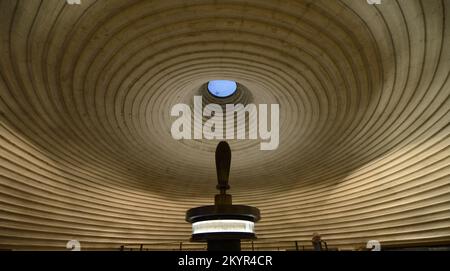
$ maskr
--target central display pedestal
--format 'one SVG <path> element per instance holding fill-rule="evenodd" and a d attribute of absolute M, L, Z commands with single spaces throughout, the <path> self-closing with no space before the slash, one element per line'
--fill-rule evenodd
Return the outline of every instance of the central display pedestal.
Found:
<path fill-rule="evenodd" d="M 207 242 L 207 247 L 208 251 L 241 251 L 241 239 L 251 240 L 256 238 L 254 230 L 254 223 L 260 220 L 260 214 L 259 209 L 250 206 L 242 205 L 232 205 L 232 196 L 225 192 L 229 189 L 228 180 L 231 158 L 231 151 L 227 142 L 220 142 L 216 150 L 216 165 L 218 180 L 217 189 L 221 192 L 215 196 L 215 205 L 204 206 L 193 208 L 187 211 L 186 216 L 186 221 L 192 224 L 192 236 L 191 241 L 196 242 Z"/>

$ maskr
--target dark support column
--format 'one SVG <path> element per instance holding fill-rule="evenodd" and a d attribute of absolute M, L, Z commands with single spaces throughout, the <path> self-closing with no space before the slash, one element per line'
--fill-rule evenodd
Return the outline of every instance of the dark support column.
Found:
<path fill-rule="evenodd" d="M 239 239 L 231 239 L 229 240 L 208 240 L 207 243 L 207 250 L 210 251 L 240 251 L 241 249 L 241 244 Z"/>

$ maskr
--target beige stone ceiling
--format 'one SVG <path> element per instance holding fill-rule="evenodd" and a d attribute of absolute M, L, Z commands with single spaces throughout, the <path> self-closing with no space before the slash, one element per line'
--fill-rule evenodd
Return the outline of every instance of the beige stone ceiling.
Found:
<path fill-rule="evenodd" d="M 180 102 L 189 103 L 202 85 L 213 79 L 232 79 L 245 86 L 253 104 L 280 103 L 280 145 L 276 151 L 261 151 L 256 140 L 230 141 L 233 154 L 230 180 L 235 202 L 261 208 L 262 220 L 256 227 L 261 242 L 276 248 L 296 239 L 307 246 L 314 230 L 320 232 L 332 247 L 350 248 L 363 245 L 370 239 L 380 240 L 383 245 L 414 243 L 433 244 L 450 241 L 450 176 L 449 139 L 450 4 L 450 0 L 382 0 L 382 5 L 369 5 L 366 0 L 270 1 L 82 0 L 82 5 L 68 5 L 62 0 L 22 1 L 0 0 L 0 154 L 0 248 L 29 249 L 65 249 L 67 240 L 76 239 L 87 249 L 114 249 L 125 243 L 156 243 L 189 240 L 190 227 L 184 220 L 184 212 L 191 207 L 212 203 L 215 185 L 214 151 L 217 141 L 172 140 L 170 108 Z"/>

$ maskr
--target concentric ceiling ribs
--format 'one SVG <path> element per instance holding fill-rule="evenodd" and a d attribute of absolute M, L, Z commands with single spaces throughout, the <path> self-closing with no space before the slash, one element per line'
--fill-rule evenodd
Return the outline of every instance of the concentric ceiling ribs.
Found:
<path fill-rule="evenodd" d="M 0 0 L 0 107 L 1 111 L 0 248 L 43 248 L 64 249 L 67 240 L 78 239 L 83 248 L 117 248 L 126 241 L 148 243 L 187 240 L 190 227 L 183 222 L 184 209 L 208 203 L 215 179 L 214 162 L 210 158 L 218 141 L 176 141 L 170 137 L 170 109 L 174 104 L 191 102 L 194 94 L 209 80 L 229 77 L 249 89 L 254 104 L 280 103 L 280 147 L 275 151 L 261 152 L 257 141 L 230 141 L 235 157 L 231 176 L 236 203 L 257 206 L 265 215 L 258 227 L 260 239 L 276 242 L 271 246 L 285 246 L 284 241 L 297 240 L 309 244 L 313 232 L 320 232 L 330 246 L 358 247 L 370 239 L 377 239 L 385 244 L 450 242 L 449 131 L 449 70 L 450 50 L 449 1 L 402 1 L 384 0 L 381 5 L 368 5 L 365 0 L 321 1 L 123 1 L 116 0 L 82 1 L 82 5 L 67 5 L 64 0 L 26 1 Z"/>

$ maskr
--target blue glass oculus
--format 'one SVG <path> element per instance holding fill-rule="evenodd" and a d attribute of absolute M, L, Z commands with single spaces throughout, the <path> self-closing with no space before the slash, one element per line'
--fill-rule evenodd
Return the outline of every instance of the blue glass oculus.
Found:
<path fill-rule="evenodd" d="M 208 89 L 209 93 L 216 97 L 223 98 L 228 97 L 232 95 L 236 92 L 237 88 L 237 85 L 235 81 L 225 80 L 213 80 L 208 82 Z"/>

